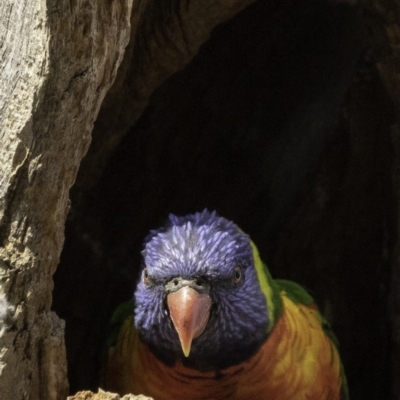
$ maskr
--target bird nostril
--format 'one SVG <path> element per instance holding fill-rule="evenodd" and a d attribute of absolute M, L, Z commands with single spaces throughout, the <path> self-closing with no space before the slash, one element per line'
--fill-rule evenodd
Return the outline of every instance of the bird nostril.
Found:
<path fill-rule="evenodd" d="M 201 286 L 203 285 L 203 280 L 198 278 L 198 279 L 195 280 L 196 285 Z"/>
<path fill-rule="evenodd" d="M 179 282 L 179 280 L 178 279 L 174 279 L 173 282 L 174 286 L 177 286 Z"/>

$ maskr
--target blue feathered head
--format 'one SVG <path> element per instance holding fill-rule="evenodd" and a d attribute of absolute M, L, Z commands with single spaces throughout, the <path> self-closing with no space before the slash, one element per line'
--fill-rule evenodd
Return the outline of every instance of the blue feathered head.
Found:
<path fill-rule="evenodd" d="M 268 315 L 266 299 L 261 290 L 254 264 L 254 256 L 249 236 L 241 231 L 234 223 L 207 210 L 181 217 L 170 215 L 166 225 L 152 232 L 145 238 L 141 276 L 135 294 L 135 324 L 142 339 L 161 360 L 170 365 L 179 359 L 187 366 L 201 370 L 221 369 L 240 362 L 254 354 L 266 338 L 270 319 Z"/>

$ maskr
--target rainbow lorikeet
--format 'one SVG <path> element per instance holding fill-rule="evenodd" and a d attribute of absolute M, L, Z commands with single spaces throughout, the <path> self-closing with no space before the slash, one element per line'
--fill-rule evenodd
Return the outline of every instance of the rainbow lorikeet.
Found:
<path fill-rule="evenodd" d="M 211 212 L 205 211 L 181 217 L 170 215 L 167 224 L 160 229 L 151 231 L 145 240 L 141 276 L 134 295 L 134 305 L 120 307 L 114 316 L 113 323 L 117 333 L 109 349 L 104 378 L 104 388 L 121 393 L 147 394 L 157 400 L 215 400 L 224 399 L 237 400 L 254 399 L 291 400 L 296 399 L 331 400 L 348 399 L 346 381 L 334 337 L 327 322 L 319 313 L 310 295 L 300 286 L 290 281 L 274 280 L 261 260 L 257 249 L 247 234 L 243 233 L 234 223 Z"/>

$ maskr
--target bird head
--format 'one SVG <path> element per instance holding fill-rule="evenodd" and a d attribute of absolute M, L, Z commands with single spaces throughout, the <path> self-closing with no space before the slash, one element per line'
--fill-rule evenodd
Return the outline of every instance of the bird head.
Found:
<path fill-rule="evenodd" d="M 171 214 L 166 225 L 157 230 L 151 231 L 145 240 L 141 274 L 135 293 L 135 325 L 139 332 L 142 341 L 146 343 L 157 357 L 167 364 L 172 364 L 179 360 L 186 366 L 200 370 L 222 369 L 241 362 L 255 353 L 264 341 L 271 327 L 272 319 L 265 292 L 260 284 L 260 274 L 256 267 L 258 254 L 248 235 L 244 233 L 232 222 L 207 210 L 202 212 L 180 217 Z"/>

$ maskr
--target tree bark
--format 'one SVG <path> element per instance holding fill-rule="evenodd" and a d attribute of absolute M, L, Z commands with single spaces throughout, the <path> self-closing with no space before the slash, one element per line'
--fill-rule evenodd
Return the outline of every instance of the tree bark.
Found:
<path fill-rule="evenodd" d="M 154 400 L 151 398 L 146 396 L 140 395 L 136 396 L 131 394 L 121 397 L 117 394 L 113 393 L 105 392 L 100 389 L 97 394 L 89 391 L 84 391 L 76 393 L 74 396 L 69 396 L 66 400 Z"/>
<path fill-rule="evenodd" d="M 6 0 L 0 3 L 0 45 L 1 51 L 0 100 L 0 269 L 2 288 L 15 311 L 10 325 L 0 338 L 0 391 L 2 399 L 65 399 L 68 389 L 64 340 L 64 323 L 50 310 L 52 295 L 52 276 L 59 260 L 64 238 L 64 224 L 69 207 L 68 192 L 75 179 L 79 164 L 90 143 L 92 128 L 102 101 L 115 76 L 129 38 L 131 0 L 105 1 L 78 1 L 56 0 L 52 1 Z"/>

